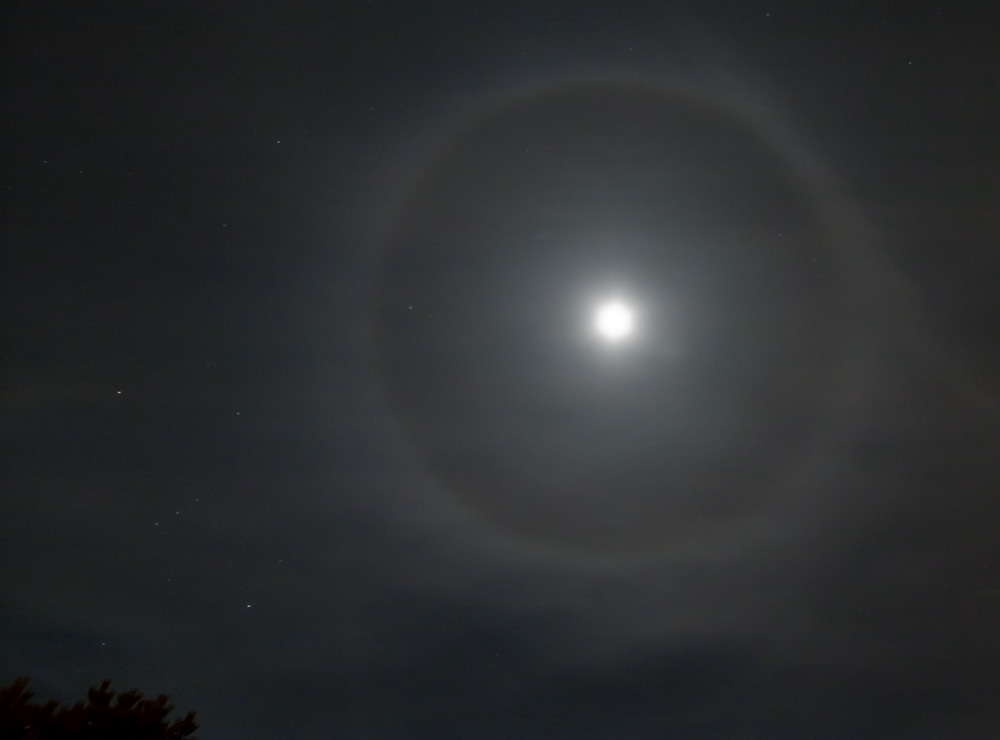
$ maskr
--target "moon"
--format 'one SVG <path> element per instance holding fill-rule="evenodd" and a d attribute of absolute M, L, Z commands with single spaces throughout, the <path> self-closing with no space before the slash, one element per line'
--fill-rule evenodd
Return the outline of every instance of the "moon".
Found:
<path fill-rule="evenodd" d="M 634 312 L 632 308 L 622 301 L 612 300 L 599 305 L 594 316 L 594 327 L 600 337 L 609 342 L 619 342 L 630 336 L 634 329 Z"/>

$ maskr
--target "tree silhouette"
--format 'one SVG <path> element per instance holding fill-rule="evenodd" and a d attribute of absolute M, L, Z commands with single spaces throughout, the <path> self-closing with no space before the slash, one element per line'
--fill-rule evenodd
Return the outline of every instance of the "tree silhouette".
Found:
<path fill-rule="evenodd" d="M 62 705 L 53 700 L 43 704 L 31 701 L 35 693 L 28 689 L 28 679 L 22 677 L 0 689 L 0 740 L 197 740 L 193 735 L 198 726 L 193 711 L 172 721 L 167 719 L 174 708 L 166 694 L 153 699 L 145 698 L 143 694 L 134 690 L 119 693 L 112 689 L 108 680 L 88 690 L 87 700 L 70 705 Z"/>

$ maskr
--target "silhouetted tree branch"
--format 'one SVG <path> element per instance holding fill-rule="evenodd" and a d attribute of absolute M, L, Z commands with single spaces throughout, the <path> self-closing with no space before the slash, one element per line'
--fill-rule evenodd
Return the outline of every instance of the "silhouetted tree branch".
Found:
<path fill-rule="evenodd" d="M 108 680 L 88 690 L 87 700 L 70 705 L 61 705 L 54 700 L 43 704 L 31 701 L 35 693 L 28 689 L 28 679 L 22 677 L 0 690 L 0 740 L 196 740 L 193 734 L 197 728 L 194 711 L 172 721 L 167 719 L 174 708 L 166 694 L 149 700 L 136 690 L 119 693 L 112 689 Z"/>

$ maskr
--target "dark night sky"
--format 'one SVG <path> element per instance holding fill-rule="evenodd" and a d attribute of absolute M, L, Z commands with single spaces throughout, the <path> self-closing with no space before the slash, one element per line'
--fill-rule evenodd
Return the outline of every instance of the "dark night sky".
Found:
<path fill-rule="evenodd" d="M 42 696 L 73 698 L 104 676 L 200 710 L 202 740 L 280 738 L 853 738 L 990 740 L 1000 729 L 1000 157 L 1000 19 L 988 3 L 596 2 L 293 2 L 15 3 L 3 23 L 0 593 L 0 681 L 27 673 Z M 632 302 L 640 322 L 635 336 L 609 347 L 586 329 L 596 299 L 611 292 Z"/>

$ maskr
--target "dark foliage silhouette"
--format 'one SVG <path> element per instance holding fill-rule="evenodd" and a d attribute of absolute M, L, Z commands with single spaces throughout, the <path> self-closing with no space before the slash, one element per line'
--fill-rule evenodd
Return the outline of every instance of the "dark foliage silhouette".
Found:
<path fill-rule="evenodd" d="M 112 689 L 108 680 L 88 690 L 87 699 L 71 705 L 63 705 L 54 700 L 41 704 L 31 700 L 35 694 L 28 689 L 28 680 L 23 677 L 0 689 L 0 740 L 196 740 L 193 734 L 198 727 L 193 710 L 182 718 L 167 719 L 174 708 L 166 694 L 150 700 L 136 690 L 118 692 Z"/>

